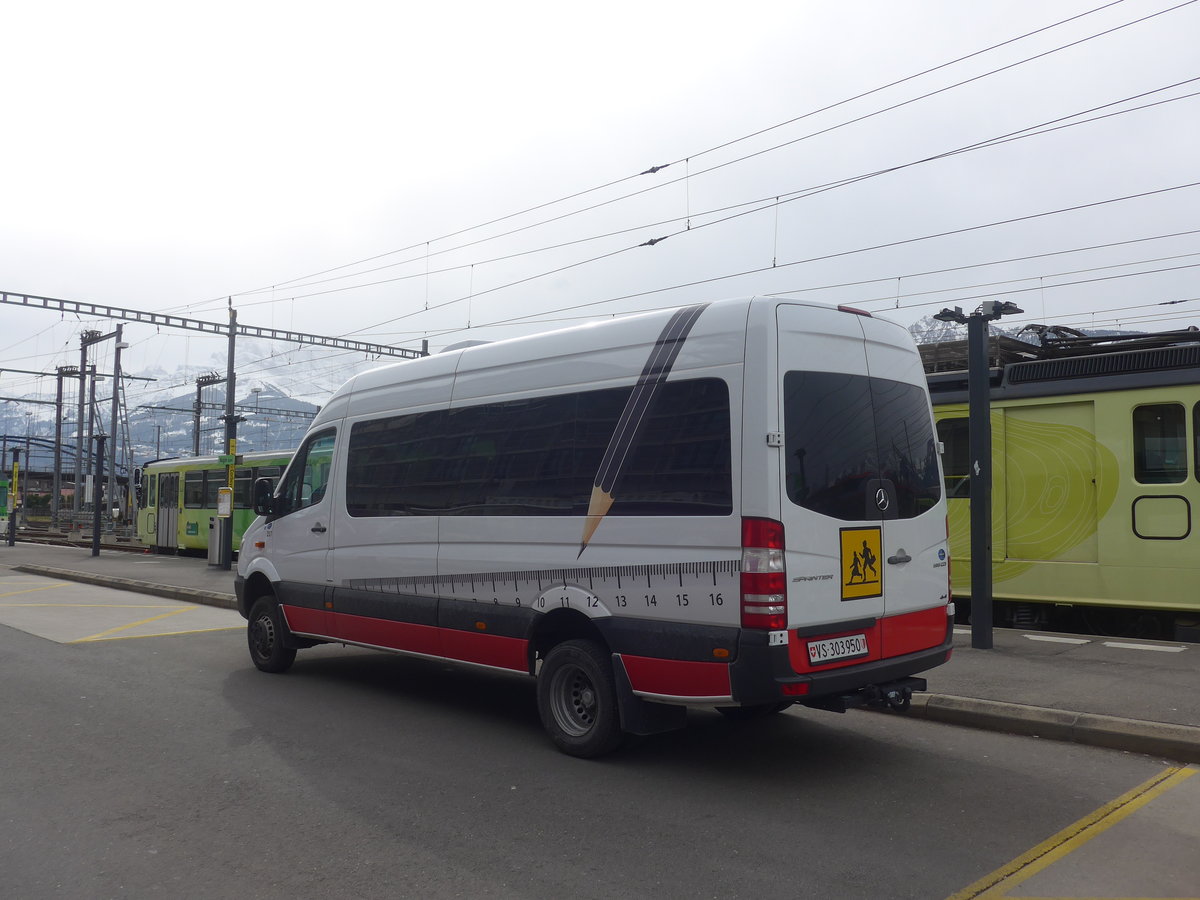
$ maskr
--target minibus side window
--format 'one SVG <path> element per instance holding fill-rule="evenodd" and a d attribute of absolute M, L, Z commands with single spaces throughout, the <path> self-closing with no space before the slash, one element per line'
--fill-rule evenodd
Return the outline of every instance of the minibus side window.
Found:
<path fill-rule="evenodd" d="M 1187 454 L 1185 412 L 1181 404 L 1155 404 L 1136 407 L 1132 416 L 1135 478 L 1139 483 L 1176 483 L 1184 481 L 1187 475 Z"/>
<path fill-rule="evenodd" d="M 356 422 L 351 428 L 347 453 L 346 501 L 348 514 L 357 517 L 425 515 L 584 516 L 604 458 L 634 388 L 626 387 L 552 395 Z M 732 511 L 731 425 L 728 386 L 721 379 L 701 378 L 664 383 L 645 412 L 613 475 L 611 516 L 728 516 Z"/>
<path fill-rule="evenodd" d="M 324 497 L 329 478 L 336 431 L 330 429 L 311 436 L 300 449 L 286 471 L 278 496 L 283 500 L 286 513 L 319 503 Z"/>

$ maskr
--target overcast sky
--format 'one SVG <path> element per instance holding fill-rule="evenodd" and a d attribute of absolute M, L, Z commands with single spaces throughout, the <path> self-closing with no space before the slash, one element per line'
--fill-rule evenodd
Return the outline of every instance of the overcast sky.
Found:
<path fill-rule="evenodd" d="M 1200 145 L 1200 72 L 1200 3 L 1083 0 L 858 2 L 444 3 L 0 2 L 4 74 L 0 95 L 0 290 L 225 321 L 230 297 L 241 322 L 413 347 L 511 336 L 620 312 L 766 292 L 862 306 L 906 324 L 950 304 L 973 310 L 982 299 L 1011 299 L 1028 312 L 1021 320 L 1161 329 L 1200 322 L 1200 238 L 1198 214 Z M 115 323 L 0 305 L 0 365 L 42 371 L 78 362 L 81 329 L 111 331 Z M 126 371 L 147 375 L 224 366 L 224 340 L 126 323 Z M 248 343 L 238 359 L 240 393 L 279 376 L 293 346 Z M 311 370 L 316 403 L 365 358 L 327 352 Z M 53 396 L 54 380 L 3 373 L 0 394 Z M 922 160 L 1049 123 L 1070 127 L 926 162 Z M 147 402 L 189 390 L 166 378 L 130 398 Z M 1152 191 L 1153 196 L 1064 210 Z M 856 180 L 813 195 L 809 188 Z M 112 342 L 96 347 L 103 367 Z"/>

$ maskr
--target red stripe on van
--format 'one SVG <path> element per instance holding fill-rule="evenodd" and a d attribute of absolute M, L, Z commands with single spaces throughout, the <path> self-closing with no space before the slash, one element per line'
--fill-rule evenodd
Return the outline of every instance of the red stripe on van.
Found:
<path fill-rule="evenodd" d="M 307 608 L 285 605 L 281 605 L 286 624 L 291 631 L 310 634 L 323 635 L 326 627 L 325 610 Z"/>
<path fill-rule="evenodd" d="M 472 632 L 442 629 L 443 653 L 447 658 L 475 663 L 522 672 L 528 672 L 528 642 L 522 639 Z"/>
<path fill-rule="evenodd" d="M 365 645 L 414 652 L 441 657 L 441 629 L 435 627 L 331 612 L 326 614 L 329 618 L 331 637 Z"/>
<path fill-rule="evenodd" d="M 732 696 L 728 664 L 663 659 L 620 655 L 633 690 L 646 693 L 680 697 L 727 697 Z"/>
<path fill-rule="evenodd" d="M 942 644 L 946 640 L 948 622 L 947 609 L 945 604 L 931 609 L 887 618 L 882 621 L 885 656 L 892 657 L 920 651 Z"/>

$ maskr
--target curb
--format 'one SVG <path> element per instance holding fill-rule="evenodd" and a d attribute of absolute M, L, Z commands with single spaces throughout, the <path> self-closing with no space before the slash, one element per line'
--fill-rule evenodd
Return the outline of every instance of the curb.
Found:
<path fill-rule="evenodd" d="M 187 601 L 210 606 L 229 609 L 237 609 L 236 596 L 232 594 L 168 585 L 157 584 L 114 576 L 102 575 L 31 564 L 23 564 L 11 567 L 15 571 L 96 585 L 172 599 Z"/>
<path fill-rule="evenodd" d="M 908 715 L 974 728 L 1026 735 L 1163 757 L 1186 763 L 1200 763 L 1200 727 L 1083 713 L 1004 702 L 937 694 L 914 694 Z"/>

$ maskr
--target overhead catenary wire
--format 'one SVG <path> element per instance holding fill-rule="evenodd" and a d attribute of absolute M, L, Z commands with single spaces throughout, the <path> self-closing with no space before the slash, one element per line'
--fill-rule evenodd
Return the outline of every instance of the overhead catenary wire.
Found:
<path fill-rule="evenodd" d="M 263 291 L 269 291 L 297 282 L 353 267 L 450 239 L 597 192 L 648 174 L 653 174 L 677 163 L 709 154 L 911 81 L 1118 5 L 1122 0 L 1112 1 L 981 49 L 851 96 L 741 137 L 726 141 L 702 151 L 692 152 L 672 162 L 651 167 L 638 174 L 624 177 L 445 234 L 351 262 L 246 291 L 235 292 L 234 296 L 240 297 Z M 1191 4 L 1197 0 L 1186 0 L 1184 2 L 1113 27 L 1084 38 L 970 79 L 966 83 L 1050 54 L 1140 23 Z M 225 299 L 225 295 L 174 308 L 187 309 Z M 555 221 L 560 217 L 523 227 L 518 231 Z M 616 198 L 605 203 L 617 202 L 625 198 Z M 511 235 L 516 231 L 486 239 Z M 569 213 L 575 216 L 586 209 Z M 723 165 L 728 165 L 741 160 L 734 160 Z M 669 182 L 655 186 L 665 187 Z"/>
<path fill-rule="evenodd" d="M 779 263 L 672 285 L 624 294 L 557 308 L 553 312 L 573 311 L 625 300 L 710 284 L 782 268 L 841 258 L 856 254 L 886 249 L 1023 222 L 1149 197 L 1200 186 L 1200 181 L 1183 184 L 1030 214 L 909 238 L 901 239 Z M 480 324 L 492 325 L 531 319 L 544 313 L 531 313 Z M 404 319 L 406 315 L 391 319 L 381 325 Z"/>
<path fill-rule="evenodd" d="M 1200 91 L 1169 98 L 1075 122 L 1066 121 L 1107 108 L 1200 81 L 1199 76 L 1123 98 L 930 156 L 817 185 L 785 192 L 774 197 L 765 196 L 688 215 L 665 219 L 467 263 L 332 289 L 239 304 L 244 308 L 323 296 L 334 293 L 361 289 L 459 271 L 472 270 L 478 266 L 514 260 L 528 256 L 670 225 L 696 218 L 738 210 L 742 212 L 695 226 L 681 228 L 677 234 L 712 226 L 769 209 L 777 211 L 780 205 L 884 175 L 958 155 L 1056 131 L 1199 96 Z M 340 281 L 342 277 L 301 285 L 307 288 Z M 631 250 L 661 242 L 661 237 L 625 248 Z M 404 264 L 396 263 L 355 274 L 366 275 Z M 596 257 L 577 264 L 585 264 L 605 257 Z M 555 269 L 549 275 L 563 270 Z"/>
<path fill-rule="evenodd" d="M 782 203 L 790 203 L 886 174 L 1023 139 L 1155 107 L 1168 103 L 1200 96 L 1199 91 L 1071 122 L 1079 117 L 1198 81 L 1199 76 L 1123 98 L 940 153 L 827 183 L 786 192 L 775 197 L 765 197 L 697 214 L 704 217 L 733 209 L 742 210 L 720 218 L 682 228 L 670 235 L 653 239 L 564 265 L 475 292 L 472 279 L 471 298 L 493 293 L 644 247 L 653 246 L 668 237 L 695 232 L 778 207 Z M 435 311 L 466 300 L 467 295 L 430 305 L 427 300 L 422 308 L 385 321 L 348 332 L 344 336 L 362 334 L 424 312 Z M 428 278 L 429 273 L 420 273 L 293 296 L 291 300 L 314 297 L 421 277 Z M 530 250 L 476 263 L 436 270 L 443 273 L 470 266 L 472 273 L 476 264 L 516 258 L 541 251 Z M 609 233 L 601 237 L 609 237 L 679 222 L 680 217 Z M 553 249 L 585 243 L 599 238 L 593 237 L 554 245 Z"/>
<path fill-rule="evenodd" d="M 847 288 L 909 280 L 1000 265 L 1036 260 L 1103 249 L 1108 249 L 1156 240 L 1162 240 L 1200 234 L 1200 229 L 1186 231 L 1041 253 L 896 275 L 892 274 L 869 279 L 831 283 L 765 292 L 765 296 L 787 296 L 813 292 L 828 293 Z M 1158 257 L 1054 273 L 1036 273 L 981 285 L 958 286 L 901 294 L 892 293 L 885 297 L 854 300 L 860 304 L 888 301 L 926 295 L 933 293 L 947 293 L 998 284 L 1007 284 L 1039 279 L 1062 277 L 1069 275 L 1189 257 L 1197 252 L 1164 257 Z M 545 324 L 596 318 L 596 313 L 568 317 L 536 318 L 521 322 L 493 323 L 481 327 L 500 327 L 533 324 Z M 388 333 L 382 336 L 393 337 L 420 334 L 432 339 L 460 333 L 464 330 L 460 326 L 443 330 Z M 622 310 L 621 315 L 639 314 L 650 309 Z"/>

